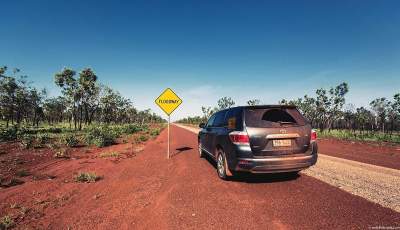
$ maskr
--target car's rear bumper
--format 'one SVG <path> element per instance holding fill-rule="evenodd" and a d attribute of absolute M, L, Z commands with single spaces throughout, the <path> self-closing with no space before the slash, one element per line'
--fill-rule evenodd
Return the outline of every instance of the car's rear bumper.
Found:
<path fill-rule="evenodd" d="M 285 156 L 274 157 L 262 158 L 238 158 L 236 166 L 234 171 L 242 171 L 254 173 L 275 173 L 286 172 L 299 171 L 307 168 L 313 165 L 317 162 L 318 154 L 314 153 L 307 155 L 308 154 L 303 155 Z"/>

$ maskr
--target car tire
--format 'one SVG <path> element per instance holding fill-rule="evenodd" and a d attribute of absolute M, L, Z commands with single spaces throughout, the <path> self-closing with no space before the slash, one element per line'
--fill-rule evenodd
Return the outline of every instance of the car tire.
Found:
<path fill-rule="evenodd" d="M 220 179 L 224 180 L 228 180 L 227 171 L 226 157 L 224 152 L 222 151 L 224 150 L 218 150 L 217 159 L 217 174 Z"/>
<path fill-rule="evenodd" d="M 202 149 L 202 145 L 200 139 L 198 142 L 198 146 L 199 156 L 200 158 L 204 158 L 205 154 L 204 156 L 204 151 Z"/>
<path fill-rule="evenodd" d="M 299 177 L 299 175 L 300 171 L 294 171 L 290 172 L 287 172 L 286 175 L 290 178 L 295 178 Z"/>

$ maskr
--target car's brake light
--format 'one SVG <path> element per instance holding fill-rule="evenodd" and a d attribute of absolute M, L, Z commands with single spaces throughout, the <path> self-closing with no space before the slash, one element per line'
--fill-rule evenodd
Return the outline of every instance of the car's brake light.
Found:
<path fill-rule="evenodd" d="M 245 132 L 234 131 L 229 134 L 230 140 L 231 140 L 233 144 L 242 145 L 249 145 L 249 138 L 247 133 Z"/>
<path fill-rule="evenodd" d="M 311 133 L 311 141 L 316 141 L 317 139 L 317 134 L 316 130 L 312 130 Z"/>

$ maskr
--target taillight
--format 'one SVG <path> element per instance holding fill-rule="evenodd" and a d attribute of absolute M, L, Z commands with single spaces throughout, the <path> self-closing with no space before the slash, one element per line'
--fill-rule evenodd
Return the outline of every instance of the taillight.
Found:
<path fill-rule="evenodd" d="M 311 141 L 316 141 L 317 139 L 317 134 L 316 130 L 312 130 L 311 133 Z"/>
<path fill-rule="evenodd" d="M 234 131 L 229 134 L 230 140 L 231 140 L 233 144 L 242 145 L 249 145 L 249 138 L 247 133 L 245 132 Z"/>

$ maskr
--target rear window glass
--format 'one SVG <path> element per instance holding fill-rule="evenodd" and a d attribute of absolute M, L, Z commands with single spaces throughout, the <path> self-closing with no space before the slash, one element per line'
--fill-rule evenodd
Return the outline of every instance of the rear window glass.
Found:
<path fill-rule="evenodd" d="M 212 126 L 215 127 L 222 127 L 226 125 L 225 122 L 225 118 L 224 120 L 226 112 L 227 111 L 223 111 L 216 113 L 216 116 Z"/>
<path fill-rule="evenodd" d="M 242 109 L 240 108 L 233 108 L 228 111 L 225 117 L 226 122 L 229 129 L 242 130 L 243 128 L 242 113 Z"/>
<path fill-rule="evenodd" d="M 307 122 L 297 109 L 293 108 L 275 108 L 261 109 L 246 109 L 245 116 L 245 121 L 247 126 L 252 127 L 273 127 L 292 126 L 296 126 L 303 125 L 307 124 Z"/>

